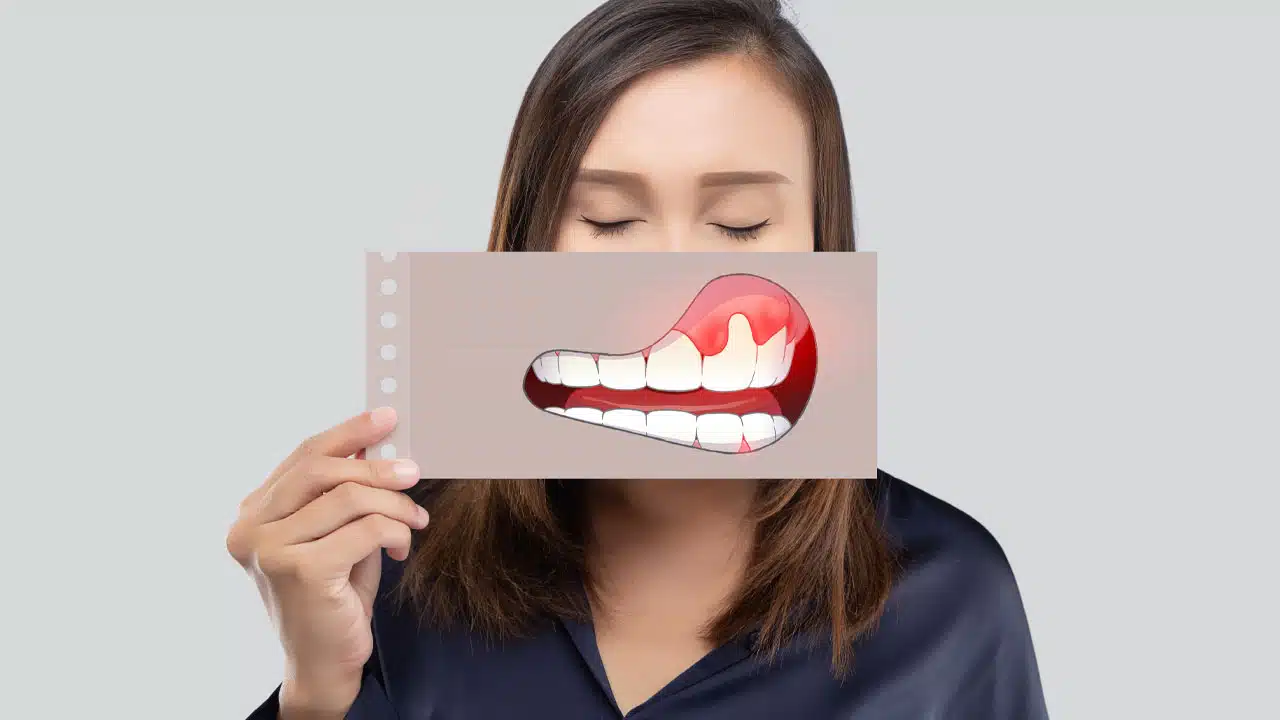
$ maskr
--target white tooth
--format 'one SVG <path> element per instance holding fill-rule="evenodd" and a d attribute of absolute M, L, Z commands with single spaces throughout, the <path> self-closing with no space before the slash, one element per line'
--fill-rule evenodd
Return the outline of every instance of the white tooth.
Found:
<path fill-rule="evenodd" d="M 539 381 L 546 382 L 546 375 L 543 366 L 542 357 L 540 356 L 534 360 L 531 366 L 534 373 Z"/>
<path fill-rule="evenodd" d="M 758 348 L 755 372 L 750 384 L 752 388 L 770 387 L 778 381 L 783 369 L 786 341 L 786 330 L 784 326 L 763 345 Z"/>
<path fill-rule="evenodd" d="M 565 386 L 580 388 L 599 385 L 599 375 L 593 355 L 584 353 L 561 351 L 559 355 L 559 364 L 560 380 Z"/>
<path fill-rule="evenodd" d="M 543 355 L 540 360 L 543 367 L 544 381 L 550 384 L 561 384 L 561 378 L 559 370 L 558 359 L 555 352 L 551 352 Z"/>
<path fill-rule="evenodd" d="M 623 390 L 633 390 L 645 387 L 646 379 L 645 359 L 641 352 L 622 356 L 600 356 L 598 361 L 599 377 L 600 384 L 610 389 Z"/>
<path fill-rule="evenodd" d="M 785 417 L 779 415 L 777 416 L 772 416 L 772 418 L 774 429 L 775 439 L 780 438 L 792 428 L 791 424 L 787 421 Z"/>
<path fill-rule="evenodd" d="M 700 447 L 707 450 L 732 453 L 737 452 L 743 441 L 743 424 L 740 416 L 724 413 L 709 413 L 697 416 L 697 440 Z"/>
<path fill-rule="evenodd" d="M 587 407 L 577 407 L 568 409 L 564 412 L 568 417 L 597 424 L 601 424 L 603 412 L 600 409 Z"/>
<path fill-rule="evenodd" d="M 775 385 L 781 383 L 787 376 L 791 367 L 795 346 L 795 342 L 787 343 L 784 353 L 781 371 L 774 383 Z"/>
<path fill-rule="evenodd" d="M 696 438 L 697 430 L 697 418 L 689 412 L 660 410 L 648 412 L 647 417 L 646 431 L 648 435 L 689 445 L 693 444 Z"/>
<path fill-rule="evenodd" d="M 753 413 L 742 416 L 742 430 L 744 439 L 752 450 L 756 450 L 773 442 L 776 436 L 773 417 L 766 413 Z"/>
<path fill-rule="evenodd" d="M 556 407 L 548 407 L 545 411 L 555 414 L 561 415 L 565 415 L 566 411 L 562 408 Z"/>
<path fill-rule="evenodd" d="M 630 409 L 613 409 L 603 413 L 603 425 L 641 434 L 646 434 L 646 419 L 644 411 Z"/>
<path fill-rule="evenodd" d="M 646 380 L 648 387 L 657 390 L 674 392 L 693 391 L 701 386 L 701 355 L 691 340 L 681 332 L 673 330 L 650 350 L 646 370 Z"/>
<path fill-rule="evenodd" d="M 703 358 L 702 375 L 702 386 L 709 390 L 724 392 L 736 391 L 745 389 L 750 385 L 755 369 L 757 357 L 757 347 L 754 341 L 748 319 L 742 314 L 733 314 L 728 321 L 728 337 L 726 345 L 720 353 Z"/>

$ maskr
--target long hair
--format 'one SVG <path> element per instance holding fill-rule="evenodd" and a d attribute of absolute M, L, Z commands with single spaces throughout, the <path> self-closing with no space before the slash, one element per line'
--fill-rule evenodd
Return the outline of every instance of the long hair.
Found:
<path fill-rule="evenodd" d="M 553 250 L 560 215 L 579 163 L 610 107 L 635 78 L 658 69 L 725 54 L 745 54 L 770 69 L 807 118 L 813 162 L 815 251 L 847 252 L 855 249 L 852 193 L 846 143 L 834 89 L 826 71 L 776 0 L 609 0 L 577 24 L 552 49 L 531 80 L 515 121 L 501 175 L 488 250 L 497 252 Z M 400 599 L 410 601 L 437 627 L 461 625 L 498 639 L 524 636 L 552 617 L 588 619 L 581 493 L 584 481 L 530 480 L 424 481 L 414 493 L 432 513 L 431 527 L 417 536 L 400 585 Z M 756 536 L 743 585 L 705 633 L 718 644 L 756 632 L 756 648 L 771 657 L 801 635 L 830 638 L 834 671 L 849 669 L 855 639 L 873 625 L 882 611 L 893 581 L 893 559 L 881 531 L 867 481 L 847 479 L 761 480 L 755 504 Z"/>

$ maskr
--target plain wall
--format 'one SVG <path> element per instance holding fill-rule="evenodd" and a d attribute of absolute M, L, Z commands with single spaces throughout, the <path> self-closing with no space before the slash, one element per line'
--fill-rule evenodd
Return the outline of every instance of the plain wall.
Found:
<path fill-rule="evenodd" d="M 362 251 L 369 249 L 479 249 L 484 246 L 507 135 L 527 80 L 556 39 L 596 3 L 591 0 L 480 2 L 0 1 L 0 298 L 4 591 L 4 716 L 78 718 L 118 709 L 133 718 L 241 718 L 278 683 L 283 659 L 255 589 L 222 546 L 237 504 L 301 438 L 363 409 Z M 972 2 L 966 16 L 925 16 L 947 5 L 800 0 L 795 13 L 838 85 L 851 147 L 861 248 L 880 252 L 879 464 L 980 519 L 1003 544 L 1023 591 L 1052 716 L 1063 719 L 1254 717 L 1271 703 L 1276 636 L 1272 511 L 1277 495 L 1276 294 L 1280 25 L 1275 17 L 1191 17 L 1166 14 L 1261 10 L 1263 3 L 1041 3 L 1039 13 L 1103 12 L 1109 16 L 992 16 L 1025 4 Z"/>

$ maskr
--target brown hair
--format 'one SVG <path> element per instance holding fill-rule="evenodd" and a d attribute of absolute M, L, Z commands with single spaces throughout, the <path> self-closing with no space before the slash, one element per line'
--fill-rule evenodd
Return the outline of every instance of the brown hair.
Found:
<path fill-rule="evenodd" d="M 633 79 L 656 69 L 724 54 L 746 54 L 771 68 L 809 120 L 815 186 L 814 223 L 815 251 L 855 250 L 852 195 L 847 150 L 836 97 L 829 76 L 794 25 L 782 16 L 778 0 L 609 0 L 572 28 L 553 48 L 531 81 L 517 116 L 502 171 L 489 246 L 489 251 L 552 251 L 559 218 L 578 164 L 608 110 Z M 427 621 L 441 627 L 462 624 L 498 639 L 523 635 L 551 617 L 588 619 L 581 494 L 585 480 L 469 480 L 423 482 L 414 494 L 432 511 L 431 528 L 417 536 L 399 594 L 421 609 Z M 802 634 L 831 639 L 833 669 L 843 672 L 851 665 L 853 640 L 873 625 L 887 600 L 893 577 L 893 560 L 882 534 L 867 481 L 846 479 L 762 480 L 756 503 L 757 536 L 743 586 L 706 632 L 717 644 L 758 631 L 757 648 L 770 657 Z"/>

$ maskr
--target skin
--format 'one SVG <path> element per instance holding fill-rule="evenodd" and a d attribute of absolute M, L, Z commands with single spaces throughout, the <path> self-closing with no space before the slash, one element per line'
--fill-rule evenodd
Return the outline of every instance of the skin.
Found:
<path fill-rule="evenodd" d="M 613 107 L 585 155 L 560 224 L 558 251 L 811 251 L 813 244 L 813 186 L 805 119 L 767 71 L 747 57 L 720 57 L 655 72 L 637 81 Z M 395 427 L 394 411 L 382 409 L 362 414 L 305 441 L 245 500 L 227 538 L 227 549 L 255 580 L 285 649 L 286 670 L 280 694 L 282 720 L 342 718 L 358 693 L 362 667 L 372 651 L 370 616 L 380 577 L 380 550 L 401 561 L 408 556 L 412 529 L 425 528 L 428 514 L 401 492 L 416 484 L 420 471 L 411 461 L 367 460 L 360 449 L 376 444 Z M 615 698 L 624 713 L 641 704 L 713 648 L 702 633 L 741 582 L 753 536 L 748 514 L 755 486 L 749 480 L 651 480 L 591 481 L 589 494 L 588 563 L 597 585 L 592 605 L 598 645 Z"/>
<path fill-rule="evenodd" d="M 659 71 L 640 79 L 614 105 L 588 149 L 562 218 L 556 249 L 563 251 L 804 251 L 813 248 L 813 195 L 811 161 L 804 118 L 765 70 L 747 58 L 727 57 Z M 784 181 L 723 184 L 736 179 L 723 174 L 737 172 L 767 172 L 783 176 Z M 599 172 L 628 174 L 628 182 L 621 183 L 594 176 Z M 734 233 L 723 228 L 749 228 L 767 221 L 757 232 Z M 604 229 L 587 222 L 610 223 L 633 220 L 626 225 Z"/>
<path fill-rule="evenodd" d="M 560 224 L 557 251 L 807 251 L 813 248 L 813 197 L 811 159 L 805 118 L 764 69 L 746 57 L 725 57 L 656 72 L 639 80 L 616 102 L 587 150 Z M 615 699 L 624 714 L 647 699 L 714 648 L 701 634 L 743 579 L 753 533 L 747 517 L 755 484 L 740 480 L 653 480 L 592 481 L 588 563 L 599 585 L 593 612 L 597 642 Z M 764 174 L 768 177 L 736 177 L 733 173 Z"/>

